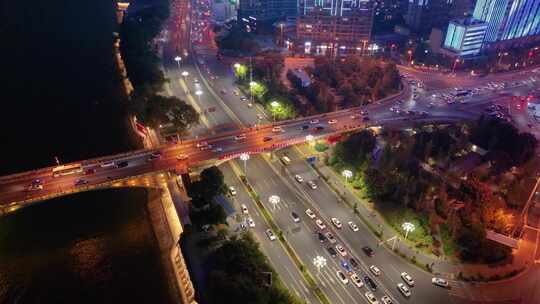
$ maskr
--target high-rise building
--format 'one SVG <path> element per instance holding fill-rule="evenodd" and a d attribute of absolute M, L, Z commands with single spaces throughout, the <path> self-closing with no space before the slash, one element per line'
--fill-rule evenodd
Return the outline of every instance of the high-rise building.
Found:
<path fill-rule="evenodd" d="M 367 0 L 299 0 L 299 15 L 297 21 L 296 44 L 299 49 L 306 53 L 324 55 L 326 54 L 335 56 L 340 54 L 357 53 L 366 53 L 368 49 L 371 38 L 371 34 L 373 22 L 373 1 Z"/>
<path fill-rule="evenodd" d="M 477 55 L 481 50 L 486 32 L 487 26 L 485 22 L 470 18 L 464 19 L 452 20 L 449 24 L 443 47 L 457 57 L 472 56 Z"/>
<path fill-rule="evenodd" d="M 485 42 L 488 43 L 502 42 L 517 39 L 527 39 L 540 34 L 540 0 L 478 0 L 473 13 L 473 18 L 483 21 L 487 23 L 487 28 Z"/>
<path fill-rule="evenodd" d="M 293 17 L 297 15 L 298 0 L 239 0 L 238 13 L 239 18 L 244 18 L 248 19 L 250 17 L 260 21 L 274 21 L 278 19 L 284 19 L 287 17 Z"/>
<path fill-rule="evenodd" d="M 450 14 L 454 1 L 452 0 L 409 0 L 406 17 L 406 23 L 412 31 L 422 34 L 429 33 L 433 27 L 440 27 L 447 24 L 450 18 Z"/>

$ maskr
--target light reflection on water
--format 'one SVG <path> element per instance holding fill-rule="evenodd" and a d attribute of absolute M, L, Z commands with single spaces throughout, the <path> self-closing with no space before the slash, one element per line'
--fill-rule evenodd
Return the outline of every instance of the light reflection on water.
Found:
<path fill-rule="evenodd" d="M 112 189 L 107 191 L 83 193 L 77 198 L 67 197 L 25 209 L 9 217 L 0 218 L 0 304 L 25 303 L 170 303 L 169 291 L 153 232 L 149 222 L 145 203 L 146 189 Z"/>

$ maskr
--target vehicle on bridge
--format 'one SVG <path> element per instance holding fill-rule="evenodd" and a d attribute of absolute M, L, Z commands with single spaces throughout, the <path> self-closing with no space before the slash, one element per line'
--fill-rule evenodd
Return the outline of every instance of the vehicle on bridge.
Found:
<path fill-rule="evenodd" d="M 76 164 L 65 165 L 61 165 L 56 167 L 52 170 L 53 177 L 57 177 L 74 174 L 80 173 L 84 172 L 80 163 L 76 163 Z"/>

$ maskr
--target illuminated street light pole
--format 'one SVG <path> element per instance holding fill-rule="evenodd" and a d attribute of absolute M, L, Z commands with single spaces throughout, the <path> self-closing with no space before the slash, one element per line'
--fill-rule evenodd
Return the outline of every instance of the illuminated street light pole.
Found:
<path fill-rule="evenodd" d="M 277 111 L 276 109 L 280 106 L 279 102 L 275 101 L 272 101 L 270 104 L 272 108 L 273 123 L 274 122 L 275 124 L 275 112 Z"/>
<path fill-rule="evenodd" d="M 353 172 L 351 170 L 347 170 L 347 169 L 342 171 L 342 176 L 344 176 L 346 180 L 346 183 L 348 183 L 348 179 L 352 177 L 353 176 Z"/>
<path fill-rule="evenodd" d="M 458 59 L 457 57 L 456 60 L 454 62 L 452 69 L 452 73 L 455 73 L 455 68 L 456 70 L 457 65 L 460 61 L 459 57 Z"/>
<path fill-rule="evenodd" d="M 409 222 L 406 222 L 402 224 L 402 228 L 405 232 L 405 239 L 407 239 L 409 232 L 411 232 L 415 230 L 415 225 Z"/>
<path fill-rule="evenodd" d="M 200 96 L 204 93 L 200 90 L 198 90 L 194 93 L 197 95 L 199 104 L 200 104 Z"/>
<path fill-rule="evenodd" d="M 313 145 L 314 141 L 314 136 L 310 134 L 306 136 L 306 141 L 311 145 Z"/>
<path fill-rule="evenodd" d="M 244 172 L 246 180 L 247 180 L 247 160 L 251 159 L 250 158 L 250 155 L 247 153 L 242 153 L 240 154 L 240 158 L 244 163 Z"/>
<path fill-rule="evenodd" d="M 320 274 L 321 269 L 325 267 L 327 264 L 327 262 L 325 258 L 321 256 L 317 256 L 313 259 L 313 263 L 317 268 L 318 270 L 318 274 Z"/>
<path fill-rule="evenodd" d="M 413 52 L 410 48 L 407 52 L 407 53 L 409 56 L 409 62 L 412 66 L 412 58 Z"/>
<path fill-rule="evenodd" d="M 280 197 L 276 195 L 273 195 L 269 197 L 268 201 L 273 205 L 273 209 L 275 210 L 278 203 L 279 205 L 280 201 Z"/>
<path fill-rule="evenodd" d="M 184 71 L 180 74 L 185 78 L 190 75 L 189 74 L 187 71 L 186 71 Z"/>
<path fill-rule="evenodd" d="M 179 71 L 181 67 L 181 62 L 182 58 L 179 56 L 176 56 L 174 59 L 177 63 Z"/>

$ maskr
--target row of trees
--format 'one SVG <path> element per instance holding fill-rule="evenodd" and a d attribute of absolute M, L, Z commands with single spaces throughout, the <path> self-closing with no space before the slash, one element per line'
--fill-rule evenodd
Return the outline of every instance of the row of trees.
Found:
<path fill-rule="evenodd" d="M 288 77 L 298 94 L 305 96 L 318 112 L 327 112 L 335 109 L 335 105 L 338 104 L 342 107 L 365 105 L 394 93 L 401 89 L 401 81 L 399 73 L 395 65 L 390 63 L 386 63 L 370 58 L 364 58 L 357 56 L 350 56 L 344 59 L 336 61 L 325 57 L 319 57 L 315 59 L 315 67 L 305 69 L 312 77 L 312 84 L 306 88 L 301 86 L 301 81 L 293 73 L 288 73 Z"/>
<path fill-rule="evenodd" d="M 485 229 L 507 234 L 511 228 L 512 217 L 504 196 L 494 192 L 494 187 L 488 183 L 489 178 L 479 176 L 476 171 L 467 174 L 467 179 L 452 178 L 448 170 L 467 148 L 471 140 L 481 137 L 495 149 L 503 149 L 507 151 L 520 151 L 513 164 L 522 164 L 530 160 L 534 154 L 522 152 L 536 147 L 536 140 L 530 140 L 530 134 L 508 133 L 517 131 L 501 122 L 488 121 L 482 117 L 478 122 L 468 126 L 454 126 L 442 128 L 430 128 L 418 130 L 411 135 L 400 131 L 383 133 L 384 148 L 375 149 L 375 137 L 371 132 L 365 131 L 349 136 L 345 141 L 337 144 L 330 162 L 339 170 L 344 168 L 353 169 L 355 175 L 352 180 L 354 187 L 364 187 L 368 196 L 380 210 L 388 210 L 395 206 L 400 208 L 405 207 L 421 212 L 430 218 L 437 217 L 451 225 L 454 233 L 452 237 L 458 246 L 458 254 L 464 261 L 493 263 L 510 256 L 511 250 L 499 244 L 486 240 Z M 450 212 L 453 201 L 462 203 L 463 207 L 454 213 Z M 504 139 L 513 136 L 508 144 L 504 144 Z M 483 161 L 491 160 L 489 153 Z M 424 169 L 427 164 L 431 169 Z M 493 171 L 489 174 L 500 174 Z"/>
<path fill-rule="evenodd" d="M 190 105 L 176 97 L 167 97 L 160 95 L 166 80 L 163 72 L 160 68 L 160 59 L 158 55 L 158 45 L 155 39 L 161 31 L 164 23 L 169 16 L 169 0 L 158 0 L 151 6 L 139 10 L 125 19 L 121 26 L 120 32 L 121 42 L 121 50 L 129 78 L 135 89 L 128 108 L 130 113 L 136 116 L 141 123 L 158 130 L 162 127 L 172 127 L 167 129 L 182 134 L 199 122 L 199 115 Z"/>
<path fill-rule="evenodd" d="M 220 50 L 235 54 L 242 53 L 248 53 L 252 54 L 258 52 L 260 48 L 259 44 L 256 42 L 254 34 L 245 30 L 239 23 L 235 22 L 229 23 L 230 27 L 228 30 L 222 29 L 222 33 L 216 36 L 215 39 L 216 44 Z"/>
<path fill-rule="evenodd" d="M 205 295 L 211 304 L 229 304 L 231 301 L 239 303 L 268 304 L 298 304 L 301 302 L 291 295 L 287 289 L 282 286 L 275 272 L 269 264 L 266 258 L 259 249 L 258 245 L 253 239 L 250 234 L 245 233 L 239 238 L 233 238 L 225 242 L 213 252 L 209 256 L 207 260 L 208 269 L 211 269 L 206 281 L 207 291 Z"/>
<path fill-rule="evenodd" d="M 488 151 L 487 159 L 491 161 L 494 169 L 496 173 L 503 172 L 514 166 L 519 166 L 525 163 L 533 157 L 538 144 L 537 139 L 531 133 L 520 133 L 518 129 L 509 123 L 499 119 L 494 119 L 483 115 L 472 128 L 471 142 Z"/>
<path fill-rule="evenodd" d="M 214 166 L 203 170 L 200 175 L 200 179 L 192 183 L 188 189 L 188 194 L 191 198 L 191 203 L 190 216 L 194 222 L 200 225 L 226 223 L 226 214 L 222 206 L 216 203 L 214 199 L 217 195 L 222 194 L 226 192 L 226 186 L 224 180 L 224 175 L 218 167 Z"/>

